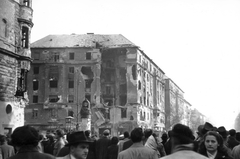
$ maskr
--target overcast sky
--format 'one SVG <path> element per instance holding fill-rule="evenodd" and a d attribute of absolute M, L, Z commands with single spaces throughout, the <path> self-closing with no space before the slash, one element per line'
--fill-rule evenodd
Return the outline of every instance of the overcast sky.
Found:
<path fill-rule="evenodd" d="M 185 93 L 185 99 L 204 114 L 210 118 L 212 123 L 218 127 L 223 125 L 228 129 L 233 128 L 234 120 L 240 109 L 240 8 L 240 0 L 66 0 L 33 0 L 33 19 L 34 25 L 31 36 L 31 41 L 33 42 L 50 34 L 70 34 L 74 33 L 79 34 L 93 33 L 98 34 L 121 34 L 141 48 Z"/>

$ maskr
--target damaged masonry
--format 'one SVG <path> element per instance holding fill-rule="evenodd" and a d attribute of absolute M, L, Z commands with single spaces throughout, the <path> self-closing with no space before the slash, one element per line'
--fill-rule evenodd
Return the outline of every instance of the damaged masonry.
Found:
<path fill-rule="evenodd" d="M 102 134 L 103 130 L 109 129 L 112 135 L 117 135 L 121 134 L 125 131 L 130 131 L 135 127 L 151 128 L 159 132 L 165 130 L 165 103 L 164 72 L 137 46 L 120 34 L 116 35 L 100 35 L 92 34 L 75 35 L 77 34 L 67 35 L 49 35 L 33 43 L 31 47 L 33 62 L 28 77 L 28 88 L 29 104 L 25 110 L 25 116 L 26 124 L 34 126 L 42 130 L 49 130 L 57 128 L 65 128 L 69 131 L 77 128 L 82 130 L 91 129 L 92 132 Z M 80 112 L 84 100 L 89 101 L 89 118 L 83 118 Z M 71 118 L 70 122 L 66 120 Z"/>

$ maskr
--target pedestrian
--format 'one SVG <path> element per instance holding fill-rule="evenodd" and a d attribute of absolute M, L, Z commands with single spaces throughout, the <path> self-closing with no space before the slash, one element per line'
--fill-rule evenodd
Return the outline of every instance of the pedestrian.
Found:
<path fill-rule="evenodd" d="M 69 141 L 68 144 L 65 145 L 69 148 L 70 152 L 69 154 L 63 157 L 56 157 L 56 159 L 86 159 L 88 154 L 89 146 L 89 145 L 92 141 L 89 140 L 85 135 L 84 131 L 76 131 L 78 132 L 74 132 L 69 135 L 68 140 Z"/>
<path fill-rule="evenodd" d="M 67 142 L 64 137 L 64 131 L 60 129 L 58 130 L 56 130 L 56 134 L 55 137 L 56 135 L 56 140 L 54 144 L 54 148 L 53 155 L 56 156 L 57 156 L 60 151 L 67 143 Z"/>
<path fill-rule="evenodd" d="M 47 139 L 47 140 L 44 145 L 44 153 L 47 153 L 53 155 L 54 145 L 54 141 L 55 135 L 52 133 L 50 133 L 46 135 Z"/>
<path fill-rule="evenodd" d="M 171 132 L 172 148 L 172 153 L 169 155 L 162 158 L 160 159 L 206 159 L 208 158 L 204 156 L 197 153 L 198 152 L 193 151 L 194 146 L 193 141 L 193 134 L 191 130 L 188 126 L 181 124 L 176 124 L 173 128 Z"/>
<path fill-rule="evenodd" d="M 55 157 L 49 154 L 41 153 L 38 151 L 39 135 L 38 131 L 33 127 L 26 125 L 27 126 L 18 127 L 14 130 L 12 136 L 11 135 L 12 140 L 12 144 L 16 147 L 17 153 L 17 154 L 13 156 L 8 158 L 9 159 L 55 159 Z"/>
<path fill-rule="evenodd" d="M 217 128 L 217 132 L 222 136 L 223 140 L 223 147 L 225 150 L 226 152 L 227 150 L 228 156 L 232 156 L 231 150 L 228 145 L 227 141 L 228 137 L 227 139 L 228 133 L 228 132 L 225 128 L 224 126 L 219 126 L 221 127 Z"/>
<path fill-rule="evenodd" d="M 229 129 L 229 133 L 230 137 L 229 135 L 227 142 L 228 146 L 231 150 L 236 146 L 240 144 L 240 142 L 236 140 L 236 130 L 235 129 L 231 129 L 230 131 Z"/>
<path fill-rule="evenodd" d="M 123 146 L 124 142 L 128 141 L 129 140 L 130 140 L 129 136 L 129 132 L 127 131 L 125 131 L 123 135 L 124 135 L 124 139 L 120 141 L 119 140 L 118 147 L 118 153 L 119 153 L 123 150 Z"/>
<path fill-rule="evenodd" d="M 131 133 L 131 139 L 133 143 L 134 144 L 127 149 L 119 153 L 118 158 L 119 159 L 158 159 L 156 151 L 153 150 L 143 145 L 143 140 L 144 134 L 142 128 L 135 128 Z"/>
<path fill-rule="evenodd" d="M 205 135 L 204 134 L 203 141 L 200 145 L 199 149 L 199 153 L 211 159 L 232 159 L 232 157 L 228 155 L 228 153 L 224 147 L 224 142 L 222 137 L 218 132 L 214 131 L 208 131 Z"/>
<path fill-rule="evenodd" d="M 110 146 L 111 142 L 111 140 L 109 138 L 110 132 L 107 128 L 105 131 L 104 129 L 103 136 L 103 137 L 97 140 L 96 143 L 96 159 L 106 159 L 108 146 Z"/>
<path fill-rule="evenodd" d="M 159 152 L 157 148 L 158 146 L 158 145 L 154 136 L 152 135 L 150 135 L 147 139 L 146 143 L 145 141 L 145 146 L 150 149 L 156 152 L 159 159 L 161 157 L 160 152 L 160 150 Z"/>
<path fill-rule="evenodd" d="M 107 159 L 117 159 L 118 155 L 118 145 L 117 145 L 119 141 L 118 137 L 114 136 L 113 136 L 111 140 L 111 145 L 108 147 L 107 152 Z"/>
<path fill-rule="evenodd" d="M 0 135 L 0 142 L 1 146 L 0 147 L 2 155 L 2 159 L 6 159 L 14 155 L 15 155 L 15 151 L 13 146 L 9 145 L 8 144 L 7 137 L 3 135 Z"/>

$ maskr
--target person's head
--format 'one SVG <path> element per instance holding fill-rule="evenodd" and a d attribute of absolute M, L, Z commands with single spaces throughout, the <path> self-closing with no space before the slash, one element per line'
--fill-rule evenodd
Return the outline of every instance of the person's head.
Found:
<path fill-rule="evenodd" d="M 229 135 L 233 137 L 237 136 L 236 135 L 236 130 L 235 129 L 231 129 L 230 131 L 229 129 Z"/>
<path fill-rule="evenodd" d="M 4 135 L 0 135 L 0 144 L 8 143 L 6 142 L 8 141 L 6 136 Z"/>
<path fill-rule="evenodd" d="M 188 126 L 181 124 L 176 124 L 173 128 L 171 134 L 173 147 L 177 146 L 178 145 L 188 144 L 193 143 L 193 135 L 192 131 Z"/>
<path fill-rule="evenodd" d="M 67 145 L 65 146 L 69 146 L 70 152 L 70 154 L 74 156 L 77 159 L 86 159 L 88 154 L 89 148 L 89 143 L 91 143 L 91 141 L 86 137 L 85 132 L 81 131 L 77 131 L 79 132 L 73 132 L 73 133 L 69 135 L 69 141 Z"/>
<path fill-rule="evenodd" d="M 113 136 L 111 140 L 111 144 L 113 145 L 117 145 L 119 141 L 118 137 L 114 136 Z"/>
<path fill-rule="evenodd" d="M 206 123 L 204 124 L 202 129 L 201 134 L 204 135 L 209 131 L 212 131 L 213 127 L 214 126 L 210 123 L 208 122 L 204 122 Z"/>
<path fill-rule="evenodd" d="M 85 133 L 86 137 L 90 138 L 91 131 L 90 130 L 86 130 Z"/>
<path fill-rule="evenodd" d="M 218 132 L 214 131 L 209 131 L 204 135 L 203 140 L 203 141 L 200 146 L 200 152 L 201 154 L 205 154 L 205 152 L 208 152 L 213 154 L 214 153 L 217 151 L 222 151 L 223 149 L 223 139 L 222 137 Z"/>
<path fill-rule="evenodd" d="M 57 139 L 64 137 L 64 131 L 62 129 L 58 129 L 57 131 L 56 129 L 56 135 L 55 135 Z"/>
<path fill-rule="evenodd" d="M 161 137 L 163 142 L 166 142 L 168 138 L 168 137 L 167 133 L 163 133 Z"/>
<path fill-rule="evenodd" d="M 50 142 L 54 142 L 55 135 L 52 133 L 47 134 L 46 136 L 49 140 Z"/>
<path fill-rule="evenodd" d="M 240 142 L 240 132 L 237 132 L 236 135 L 236 140 Z"/>
<path fill-rule="evenodd" d="M 39 134 L 37 130 L 35 128 L 28 125 L 20 127 L 18 127 L 14 130 L 12 135 L 11 136 L 12 140 L 12 144 L 17 147 L 29 146 L 36 147 L 38 145 L 39 139 Z"/>
<path fill-rule="evenodd" d="M 133 143 L 141 142 L 144 136 L 142 128 L 138 128 L 140 127 L 136 128 L 133 130 L 132 131 L 130 137 L 131 135 L 131 139 Z"/>
<path fill-rule="evenodd" d="M 128 131 L 125 131 L 124 134 L 124 138 L 129 138 L 129 136 L 130 136 Z"/>
<path fill-rule="evenodd" d="M 217 132 L 219 132 L 219 133 L 222 137 L 225 141 L 226 140 L 228 135 L 228 131 L 226 130 L 224 126 L 220 126 L 222 127 L 217 128 Z"/>
<path fill-rule="evenodd" d="M 146 139 L 150 136 L 151 136 L 153 132 L 152 129 L 147 129 L 144 131 L 144 135 Z"/>
<path fill-rule="evenodd" d="M 110 132 L 107 128 L 105 131 L 104 129 L 103 135 L 105 136 L 109 136 L 110 134 Z"/>

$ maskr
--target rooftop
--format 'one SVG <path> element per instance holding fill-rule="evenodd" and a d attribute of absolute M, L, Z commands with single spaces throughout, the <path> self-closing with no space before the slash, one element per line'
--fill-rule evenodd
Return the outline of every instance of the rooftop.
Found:
<path fill-rule="evenodd" d="M 36 41 L 31 44 L 31 48 L 51 48 L 80 47 L 88 47 L 93 48 L 98 46 L 101 47 L 111 48 L 128 47 L 137 47 L 137 46 L 122 35 L 120 34 L 103 35 L 90 33 L 88 34 L 81 34 L 61 35 L 49 35 L 41 39 Z"/>

